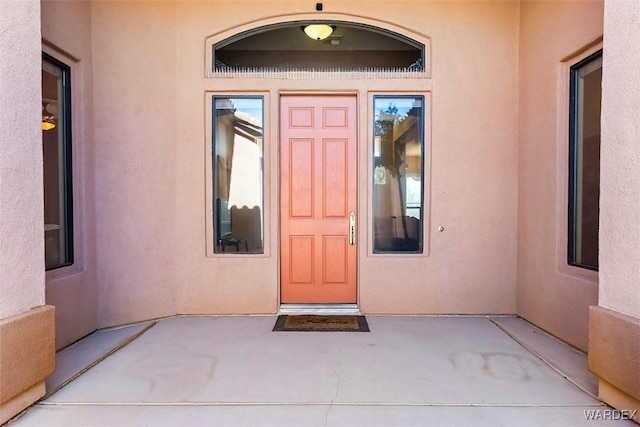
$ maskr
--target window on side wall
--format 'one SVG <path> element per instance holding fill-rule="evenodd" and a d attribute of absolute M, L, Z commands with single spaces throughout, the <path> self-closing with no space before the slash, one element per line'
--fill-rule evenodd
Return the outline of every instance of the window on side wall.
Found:
<path fill-rule="evenodd" d="M 598 269 L 599 192 L 600 182 L 600 122 L 601 112 L 602 50 L 570 67 L 570 119 L 569 142 L 569 186 L 568 261 L 570 265 L 596 270 Z"/>
<path fill-rule="evenodd" d="M 213 202 L 214 252 L 220 254 L 228 253 L 257 254 L 263 253 L 263 226 L 264 222 L 263 193 L 263 97 L 213 97 Z"/>
<path fill-rule="evenodd" d="M 45 263 L 47 270 L 72 265 L 74 260 L 72 196 L 71 111 L 70 67 L 46 54 L 43 54 L 42 67 L 42 125 L 44 194 L 44 217 Z"/>
<path fill-rule="evenodd" d="M 374 113 L 373 146 L 373 237 L 373 253 L 423 253 L 423 225 L 424 211 L 423 207 L 424 155 L 424 96 L 375 96 L 373 102 Z"/>

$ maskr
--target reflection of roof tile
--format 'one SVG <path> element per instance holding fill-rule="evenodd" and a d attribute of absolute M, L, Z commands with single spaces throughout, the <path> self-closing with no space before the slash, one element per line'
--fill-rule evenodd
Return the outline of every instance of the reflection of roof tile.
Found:
<path fill-rule="evenodd" d="M 256 119 L 250 115 L 244 112 L 236 111 L 234 115 L 235 117 L 235 125 L 236 133 L 243 135 L 247 135 L 251 137 L 262 137 L 262 128 L 260 122 Z"/>
<path fill-rule="evenodd" d="M 261 127 L 261 121 L 247 113 L 240 111 L 236 110 L 235 115 L 238 120 L 241 120 L 250 124 L 256 127 L 262 128 Z"/>
<path fill-rule="evenodd" d="M 233 111 L 235 109 L 233 104 L 231 100 L 227 98 L 217 98 L 215 101 L 215 108 L 218 110 L 231 110 Z"/>

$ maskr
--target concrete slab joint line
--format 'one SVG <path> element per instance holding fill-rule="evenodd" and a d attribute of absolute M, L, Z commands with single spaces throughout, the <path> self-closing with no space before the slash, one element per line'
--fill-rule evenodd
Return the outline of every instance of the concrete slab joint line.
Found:
<path fill-rule="evenodd" d="M 563 371 L 550 362 L 532 348 L 522 341 L 520 340 L 492 319 L 489 319 L 493 324 L 508 336 L 524 348 L 535 356 L 542 362 L 560 375 L 574 386 L 595 399 L 599 399 L 597 396 L 586 389 L 566 375 Z"/>
<path fill-rule="evenodd" d="M 325 414 L 325 427 L 328 425 L 328 419 L 329 413 L 335 402 L 338 396 L 341 378 L 339 373 L 341 365 L 341 355 L 339 355 L 338 358 L 338 364 L 334 372 L 334 375 L 336 379 L 335 393 L 329 405 Z"/>
<path fill-rule="evenodd" d="M 108 351 L 87 365 L 83 367 L 60 384 L 49 390 L 43 398 L 43 400 L 52 395 L 73 381 L 77 378 L 120 350 L 141 336 L 159 322 L 153 321 L 140 331 L 123 340 Z"/>

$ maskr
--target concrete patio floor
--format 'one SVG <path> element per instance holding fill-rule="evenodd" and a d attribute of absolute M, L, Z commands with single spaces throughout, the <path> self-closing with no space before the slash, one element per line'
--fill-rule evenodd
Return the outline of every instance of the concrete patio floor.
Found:
<path fill-rule="evenodd" d="M 271 332 L 276 316 L 176 316 L 156 321 L 99 331 L 57 354 L 57 372 L 47 380 L 48 396 L 10 423 L 10 427 L 37 426 L 450 426 L 553 426 L 637 425 L 630 421 L 589 420 L 587 415 L 595 416 L 610 408 L 597 400 L 597 379 L 587 372 L 585 355 L 515 316 L 367 316 L 371 333 L 330 332 Z"/>

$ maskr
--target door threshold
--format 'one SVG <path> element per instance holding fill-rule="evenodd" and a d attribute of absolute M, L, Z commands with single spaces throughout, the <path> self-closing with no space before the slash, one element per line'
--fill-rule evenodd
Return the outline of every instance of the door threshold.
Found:
<path fill-rule="evenodd" d="M 280 314 L 296 315 L 307 314 L 338 315 L 360 315 L 361 313 L 358 308 L 357 304 L 280 304 Z"/>

